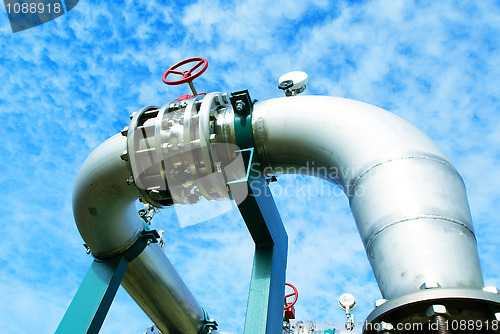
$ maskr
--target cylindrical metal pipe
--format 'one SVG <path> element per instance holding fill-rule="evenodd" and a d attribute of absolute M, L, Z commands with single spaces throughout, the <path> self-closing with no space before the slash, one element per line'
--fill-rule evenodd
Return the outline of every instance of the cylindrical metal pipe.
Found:
<path fill-rule="evenodd" d="M 120 158 L 126 148 L 126 137 L 117 134 L 100 145 L 86 160 L 76 178 L 73 196 L 73 205 L 75 220 L 81 235 L 95 256 L 102 258 L 109 258 L 123 254 L 127 249 L 137 241 L 144 227 L 135 207 L 135 202 L 139 196 L 139 192 L 133 184 L 126 184 L 130 174 L 128 163 Z M 178 274 L 160 247 L 156 243 L 148 246 L 140 255 L 130 262 L 122 284 L 132 297 L 155 323 L 162 333 L 169 334 L 183 333 L 198 334 L 205 321 L 203 311 Z"/>
<path fill-rule="evenodd" d="M 130 262 L 125 276 L 122 282 L 124 288 L 164 334 L 177 333 L 198 334 L 203 326 L 204 312 L 158 244 L 151 244 L 135 259 Z"/>
<path fill-rule="evenodd" d="M 464 185 L 462 179 L 439 148 L 426 136 L 412 125 L 393 114 L 370 105 L 347 99 L 319 96 L 294 96 L 255 103 L 252 122 L 258 157 L 267 173 L 293 173 L 315 175 L 339 184 L 349 198 L 350 206 L 383 297 L 388 299 L 419 290 L 420 285 L 425 282 L 436 282 L 445 287 L 483 288 L 483 281 L 472 223 Z"/>

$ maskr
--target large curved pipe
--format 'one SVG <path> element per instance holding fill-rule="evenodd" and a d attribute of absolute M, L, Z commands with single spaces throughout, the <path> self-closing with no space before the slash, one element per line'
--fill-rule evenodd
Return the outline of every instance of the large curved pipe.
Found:
<path fill-rule="evenodd" d="M 462 179 L 439 148 L 426 136 L 412 125 L 393 114 L 370 105 L 348 99 L 319 96 L 294 96 L 255 103 L 252 119 L 252 125 L 259 159 L 268 173 L 307 173 L 325 178 L 339 185 L 349 198 L 350 206 L 374 273 L 383 297 L 388 299 L 419 290 L 420 286 L 426 282 L 438 283 L 444 287 L 471 288 L 483 288 L 483 281 L 465 188 Z"/>
<path fill-rule="evenodd" d="M 126 147 L 126 137 L 117 134 L 106 141 L 92 152 L 82 166 L 77 176 L 73 193 L 73 206 L 75 220 L 81 235 L 96 257 L 109 258 L 122 254 L 137 241 L 144 227 L 135 207 L 135 202 L 140 194 L 135 186 L 127 184 L 130 174 L 128 163 L 120 158 Z M 158 244 L 151 244 L 137 257 L 129 263 L 122 285 L 131 296 L 164 334 L 183 333 L 198 334 L 204 324 L 205 314 Z"/>
<path fill-rule="evenodd" d="M 260 162 L 268 173 L 305 173 L 322 177 L 339 185 L 349 198 L 350 206 L 383 297 L 389 299 L 417 291 L 423 283 L 429 282 L 452 288 L 483 288 L 483 282 L 465 189 L 462 179 L 444 155 L 429 138 L 404 120 L 384 110 L 359 102 L 339 98 L 316 96 L 294 96 L 255 103 L 252 118 L 253 134 Z M 95 255 L 104 258 L 120 255 L 136 242 L 142 232 L 143 224 L 136 212 L 134 202 L 138 196 L 149 194 L 126 183 L 130 176 L 130 167 L 120 157 L 127 148 L 125 136 L 116 135 L 97 148 L 85 162 L 77 177 L 73 200 L 75 218 L 80 233 Z M 130 263 L 122 285 L 164 333 L 198 333 L 203 324 L 204 313 L 158 245 L 149 247 Z M 162 119 L 165 109 L 143 109 L 146 120 L 137 124 L 146 135 L 138 140 L 137 153 L 151 151 L 152 143 L 160 144 L 156 150 L 173 150 L 168 144 L 151 139 L 173 140 L 176 148 L 183 142 L 200 143 L 190 135 L 198 133 L 225 142 L 234 140 L 232 117 L 226 117 L 233 109 L 219 93 L 207 95 L 202 101 L 178 102 L 170 104 L 172 118 Z M 200 119 L 218 123 L 206 127 L 216 132 L 207 134 L 196 112 L 202 113 Z M 200 124 L 200 132 L 192 131 L 197 126 L 195 120 Z M 147 132 L 154 124 L 157 132 Z M 191 173 L 197 169 L 185 168 Z M 208 159 L 203 165 L 209 168 Z M 149 121 L 157 117 L 158 122 Z"/>
<path fill-rule="evenodd" d="M 139 196 L 138 190 L 134 187 L 129 186 L 126 181 L 131 176 L 127 163 L 120 158 L 126 147 L 126 138 L 118 134 L 103 143 L 88 156 L 77 175 L 73 191 L 73 207 L 75 222 L 82 237 L 92 251 L 95 256 L 102 258 L 109 258 L 121 254 L 137 241 L 143 229 L 143 225 L 140 220 L 135 207 L 135 202 Z"/>

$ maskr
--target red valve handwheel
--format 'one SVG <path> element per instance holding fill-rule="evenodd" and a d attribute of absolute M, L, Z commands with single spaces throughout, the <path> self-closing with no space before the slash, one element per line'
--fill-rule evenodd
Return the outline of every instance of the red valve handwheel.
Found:
<path fill-rule="evenodd" d="M 298 297 L 298 292 L 296 288 L 296 287 L 291 284 L 287 283 L 285 283 L 286 286 L 290 286 L 292 288 L 294 292 L 290 294 L 286 295 L 285 294 L 284 301 L 285 304 L 284 309 L 285 311 L 291 308 L 292 308 L 297 301 Z M 287 303 L 287 298 L 292 296 L 295 296 L 293 301 L 291 303 Z"/>
<path fill-rule="evenodd" d="M 190 82 L 202 74 L 206 69 L 208 65 L 208 61 L 205 58 L 197 57 L 186 59 L 170 67 L 163 75 L 162 79 L 165 84 L 170 85 L 177 85 L 186 83 Z M 181 66 L 193 62 L 197 62 L 197 64 L 192 67 L 188 70 L 183 72 L 175 70 Z M 183 79 L 172 81 L 167 81 L 167 77 L 170 73 L 181 75 Z M 194 71 L 202 65 L 204 65 L 199 71 L 193 74 L 193 70 Z"/>

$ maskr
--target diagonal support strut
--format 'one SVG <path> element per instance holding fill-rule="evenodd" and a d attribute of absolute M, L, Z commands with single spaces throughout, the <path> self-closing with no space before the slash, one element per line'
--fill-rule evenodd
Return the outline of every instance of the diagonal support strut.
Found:
<path fill-rule="evenodd" d="M 247 173 L 246 178 L 227 183 L 231 189 L 241 189 L 242 185 L 247 187 L 248 196 L 237 206 L 255 243 L 255 251 L 244 330 L 244 334 L 263 334 L 280 333 L 283 329 L 283 317 L 288 238 L 277 208 L 271 193 L 265 176 L 260 173 L 260 168 L 254 168 L 258 163 L 253 147 L 248 149 L 240 150 L 246 163 Z"/>

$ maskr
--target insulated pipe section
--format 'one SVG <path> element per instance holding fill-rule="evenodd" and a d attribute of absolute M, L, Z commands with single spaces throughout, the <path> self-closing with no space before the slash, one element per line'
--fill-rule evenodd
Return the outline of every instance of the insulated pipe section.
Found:
<path fill-rule="evenodd" d="M 258 156 L 266 174 L 297 173 L 319 176 L 339 185 L 349 198 L 350 206 L 374 273 L 383 297 L 387 299 L 417 291 L 424 282 L 438 282 L 442 287 L 459 288 L 483 288 L 483 281 L 465 188 L 462 179 L 438 147 L 426 136 L 412 125 L 393 114 L 370 105 L 346 99 L 320 96 L 294 96 L 259 102 L 254 105 L 252 124 Z"/>
<path fill-rule="evenodd" d="M 96 257 L 105 259 L 121 255 L 139 239 L 144 227 L 135 207 L 135 202 L 139 195 L 138 189 L 132 184 L 127 184 L 130 174 L 128 164 L 121 157 L 126 149 L 126 137 L 118 134 L 105 141 L 86 159 L 77 176 L 73 194 L 73 207 L 76 224 L 84 240 Z M 205 314 L 162 250 L 157 244 L 151 244 L 137 257 L 129 263 L 122 285 L 164 334 L 186 333 L 198 334 L 204 324 Z"/>

